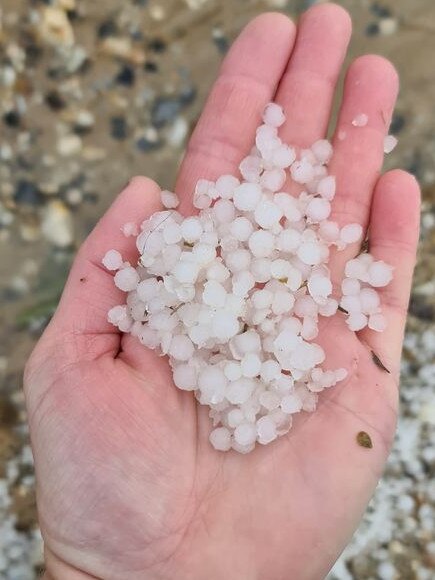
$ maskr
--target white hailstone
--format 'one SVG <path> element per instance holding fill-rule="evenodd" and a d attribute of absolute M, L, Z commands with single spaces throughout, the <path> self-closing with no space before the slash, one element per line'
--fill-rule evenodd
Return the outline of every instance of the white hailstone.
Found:
<path fill-rule="evenodd" d="M 198 386 L 201 391 L 213 398 L 213 394 L 216 394 L 218 399 L 222 397 L 228 382 L 221 368 L 214 365 L 208 365 L 201 370 L 198 376 Z"/>
<path fill-rule="evenodd" d="M 275 355 L 277 351 L 286 352 L 292 352 L 301 343 L 301 339 L 295 332 L 290 329 L 285 329 L 278 334 L 273 343 Z"/>
<path fill-rule="evenodd" d="M 218 282 L 214 280 L 210 280 L 204 284 L 203 298 L 203 302 L 209 306 L 216 308 L 221 308 L 225 306 L 226 299 L 227 293 L 224 287 Z"/>
<path fill-rule="evenodd" d="M 318 336 L 318 330 L 317 319 L 310 317 L 304 317 L 301 333 L 301 337 L 308 342 L 312 340 Z"/>
<path fill-rule="evenodd" d="M 273 251 L 275 247 L 275 238 L 271 232 L 263 230 L 256 230 L 250 237 L 248 241 L 249 248 L 254 256 L 258 258 L 264 258 L 270 256 Z"/>
<path fill-rule="evenodd" d="M 242 370 L 241 366 L 239 362 L 229 361 L 231 362 L 226 363 L 223 370 L 226 377 L 229 381 L 235 381 L 242 377 Z"/>
<path fill-rule="evenodd" d="M 211 444 L 216 450 L 221 451 L 228 451 L 231 447 L 231 433 L 227 428 L 223 427 L 218 427 L 211 432 L 209 438 Z"/>
<path fill-rule="evenodd" d="M 263 258 L 259 258 L 252 261 L 250 271 L 255 281 L 259 283 L 264 283 L 271 279 L 271 265 L 270 260 Z"/>
<path fill-rule="evenodd" d="M 328 163 L 332 156 L 333 150 L 332 146 L 330 142 L 324 139 L 316 141 L 311 147 L 311 150 L 318 161 L 322 164 Z"/>
<path fill-rule="evenodd" d="M 290 170 L 292 179 L 297 183 L 306 184 L 312 181 L 314 177 L 314 170 L 313 166 L 307 159 L 302 159 L 302 160 L 294 162 L 291 166 Z"/>
<path fill-rule="evenodd" d="M 368 116 L 363 113 L 359 113 L 352 121 L 352 125 L 356 127 L 363 127 L 367 125 L 368 121 Z"/>
<path fill-rule="evenodd" d="M 169 222 L 165 227 L 163 231 L 163 237 L 166 244 L 175 244 L 179 242 L 182 238 L 182 231 L 180 225 L 174 222 Z"/>
<path fill-rule="evenodd" d="M 359 331 L 366 327 L 368 321 L 367 316 L 360 312 L 352 312 L 346 320 L 346 322 L 350 330 L 355 331 Z"/>
<path fill-rule="evenodd" d="M 173 274 L 177 281 L 183 284 L 194 284 L 197 279 L 199 271 L 199 266 L 196 262 L 180 261 L 175 266 L 173 270 Z"/>
<path fill-rule="evenodd" d="M 359 297 L 361 304 L 361 308 L 363 313 L 368 315 L 377 313 L 380 306 L 380 298 L 378 293 L 372 288 L 363 288 L 360 292 Z"/>
<path fill-rule="evenodd" d="M 202 266 L 206 266 L 215 260 L 216 256 L 216 250 L 212 245 L 198 243 L 193 247 L 192 251 L 192 255 L 197 263 Z"/>
<path fill-rule="evenodd" d="M 326 220 L 319 223 L 319 234 L 322 239 L 328 243 L 332 243 L 336 242 L 339 238 L 340 234 L 340 230 L 338 224 L 335 222 Z"/>
<path fill-rule="evenodd" d="M 114 280 L 116 287 L 125 292 L 128 292 L 136 289 L 139 281 L 139 276 L 135 268 L 129 266 L 117 271 L 114 277 Z"/>
<path fill-rule="evenodd" d="M 256 280 L 251 272 L 247 271 L 242 271 L 234 274 L 232 281 L 232 290 L 235 295 L 241 297 L 245 297 L 248 293 L 255 285 Z"/>
<path fill-rule="evenodd" d="M 321 197 L 329 201 L 331 201 L 334 199 L 336 191 L 336 181 L 335 176 L 326 176 L 321 179 L 317 184 L 316 191 Z"/>
<path fill-rule="evenodd" d="M 241 423 L 234 431 L 234 437 L 236 442 L 241 445 L 247 445 L 251 444 L 255 442 L 257 438 L 257 430 L 255 425 L 250 423 Z"/>
<path fill-rule="evenodd" d="M 224 311 L 218 313 L 213 317 L 212 324 L 213 335 L 219 340 L 223 341 L 227 341 L 239 332 L 240 326 L 237 316 L 236 316 L 230 312 Z"/>
<path fill-rule="evenodd" d="M 369 282 L 372 286 L 377 287 L 383 287 L 387 285 L 391 282 L 393 275 L 393 268 L 389 265 L 382 261 L 376 261 L 371 264 L 368 269 Z"/>
<path fill-rule="evenodd" d="M 265 416 L 258 420 L 256 424 L 257 430 L 258 442 L 261 444 L 267 444 L 271 442 L 277 438 L 277 428 L 272 418 Z"/>
<path fill-rule="evenodd" d="M 281 315 L 287 313 L 291 311 L 294 305 L 295 301 L 294 295 L 292 293 L 283 291 L 277 291 L 274 295 L 273 301 L 271 306 L 273 314 L 277 315 Z"/>
<path fill-rule="evenodd" d="M 387 135 L 384 139 L 384 146 L 383 144 L 384 149 L 384 153 L 388 154 L 392 152 L 395 148 L 397 145 L 398 141 L 396 137 L 392 135 Z"/>
<path fill-rule="evenodd" d="M 243 183 L 235 188 L 233 195 L 234 203 L 236 208 L 242 211 L 254 211 L 262 196 L 262 191 L 261 187 L 257 184 L 253 183 Z"/>
<path fill-rule="evenodd" d="M 281 372 L 281 368 L 279 364 L 275 360 L 271 359 L 262 363 L 261 367 L 260 374 L 262 380 L 267 383 L 272 381 L 280 376 Z"/>
<path fill-rule="evenodd" d="M 378 332 L 382 332 L 386 329 L 387 325 L 387 323 L 385 317 L 380 313 L 370 314 L 368 321 L 368 327 L 373 330 Z"/>
<path fill-rule="evenodd" d="M 122 321 L 128 318 L 127 307 L 126 305 L 119 305 L 110 309 L 108 313 L 108 321 L 112 324 L 116 326 Z"/>
<path fill-rule="evenodd" d="M 237 408 L 233 408 L 228 412 L 227 417 L 227 423 L 229 427 L 234 429 L 235 428 L 246 420 L 245 415 L 242 410 L 236 407 Z"/>
<path fill-rule="evenodd" d="M 291 164 L 296 160 L 296 154 L 295 149 L 285 144 L 282 144 L 273 151 L 271 160 L 273 165 L 281 169 L 285 169 L 291 166 Z"/>
<path fill-rule="evenodd" d="M 338 309 L 338 301 L 334 299 L 330 298 L 328 298 L 325 303 L 326 304 L 320 305 L 319 306 L 319 314 L 322 316 L 326 317 L 330 317 L 335 315 Z"/>
<path fill-rule="evenodd" d="M 203 229 L 201 222 L 197 217 L 189 217 L 184 219 L 181 225 L 181 230 L 182 236 L 187 243 L 193 243 L 200 239 Z"/>
<path fill-rule="evenodd" d="M 226 397 L 230 403 L 235 404 L 242 404 L 247 401 L 255 390 L 256 384 L 254 380 L 246 377 L 243 377 L 235 381 L 231 381 L 228 385 L 226 391 Z"/>
<path fill-rule="evenodd" d="M 362 309 L 361 301 L 359 294 L 357 295 L 351 295 L 343 296 L 340 302 L 340 307 L 350 313 L 361 313 Z"/>
<path fill-rule="evenodd" d="M 272 192 L 277 192 L 281 189 L 284 184 L 286 180 L 286 174 L 284 169 L 276 168 L 272 169 L 265 170 L 261 176 L 260 181 L 261 186 L 266 189 Z"/>
<path fill-rule="evenodd" d="M 358 242 L 362 239 L 363 229 L 361 225 L 355 223 L 353 224 L 348 224 L 342 227 L 340 234 L 340 240 L 346 244 L 350 244 Z"/>
<path fill-rule="evenodd" d="M 328 218 L 330 214 L 331 210 L 331 205 L 327 199 L 319 198 L 314 198 L 309 202 L 305 211 L 308 218 L 314 223 L 318 223 Z"/>
<path fill-rule="evenodd" d="M 250 330 L 236 336 L 230 343 L 230 347 L 232 347 L 234 356 L 241 359 L 245 354 L 252 353 L 256 353 L 260 352 L 261 348 L 261 342 L 259 334 L 254 330 Z"/>
<path fill-rule="evenodd" d="M 359 295 L 361 289 L 361 285 L 359 280 L 352 278 L 346 278 L 342 280 L 341 286 L 342 294 L 345 296 Z"/>
<path fill-rule="evenodd" d="M 242 160 L 239 166 L 239 169 L 243 179 L 250 183 L 255 183 L 259 181 L 261 174 L 263 170 L 263 162 L 261 158 L 256 156 L 250 155 Z"/>
<path fill-rule="evenodd" d="M 235 209 L 234 205 L 230 200 L 224 199 L 219 199 L 213 207 L 213 213 L 218 222 L 225 223 L 232 222 L 235 216 Z"/>
<path fill-rule="evenodd" d="M 274 294 L 270 291 L 265 289 L 260 289 L 262 290 L 257 290 L 253 293 L 251 297 L 251 301 L 255 308 L 259 310 L 261 309 L 265 309 L 271 306 Z"/>
<path fill-rule="evenodd" d="M 252 378 L 257 376 L 260 372 L 262 363 L 258 355 L 254 353 L 247 353 L 241 361 L 241 368 L 243 376 L 248 378 Z"/>
<path fill-rule="evenodd" d="M 208 195 L 202 194 L 198 195 L 195 195 L 193 200 L 193 204 L 195 208 L 202 210 L 210 207 L 212 203 L 212 200 Z"/>
<path fill-rule="evenodd" d="M 303 404 L 300 398 L 295 394 L 289 394 L 282 398 L 280 407 L 284 413 L 291 414 L 300 412 L 302 410 Z"/>
<path fill-rule="evenodd" d="M 140 300 L 146 303 L 157 295 L 159 292 L 161 284 L 157 280 L 156 278 L 151 278 L 140 281 L 137 287 L 137 293 Z"/>
<path fill-rule="evenodd" d="M 230 225 L 230 231 L 231 235 L 235 238 L 240 241 L 247 241 L 253 231 L 254 227 L 251 221 L 250 221 L 245 217 L 241 216 L 234 219 L 234 220 Z"/>
<path fill-rule="evenodd" d="M 359 259 L 352 259 L 347 262 L 345 266 L 345 276 L 349 278 L 353 278 L 364 281 L 367 277 L 368 273 L 367 270 L 367 265 Z"/>
<path fill-rule="evenodd" d="M 244 249 L 238 249 L 233 252 L 228 254 L 225 258 L 225 262 L 228 269 L 233 273 L 243 271 L 249 270 L 250 265 L 252 257 L 252 254 L 248 250 Z"/>
<path fill-rule="evenodd" d="M 178 196 L 174 193 L 170 191 L 166 190 L 162 190 L 160 196 L 161 194 L 161 200 L 162 204 L 165 208 L 172 209 L 177 208 L 180 202 Z"/>
<path fill-rule="evenodd" d="M 346 379 L 348 375 L 348 373 L 347 369 L 343 368 L 338 368 L 340 369 L 335 370 L 335 379 L 337 382 L 342 381 Z"/>
<path fill-rule="evenodd" d="M 215 186 L 217 191 L 222 199 L 231 199 L 233 195 L 235 188 L 240 185 L 240 180 L 232 175 L 223 175 L 217 179 Z"/>
<path fill-rule="evenodd" d="M 301 241 L 301 236 L 300 232 L 292 228 L 288 228 L 281 231 L 277 237 L 276 244 L 277 249 L 283 252 L 289 253 L 293 253 L 298 248 Z"/>
<path fill-rule="evenodd" d="M 305 264 L 310 265 L 319 265 L 322 261 L 322 250 L 321 245 L 317 242 L 303 242 L 299 247 L 297 251 L 297 255 L 300 260 Z"/>
<path fill-rule="evenodd" d="M 287 281 L 291 273 L 292 268 L 291 264 L 287 261 L 279 258 L 280 259 L 273 260 L 270 266 L 270 272 L 272 277 L 279 280 Z"/>
<path fill-rule="evenodd" d="M 185 363 L 181 363 L 183 364 L 178 364 L 173 367 L 173 379 L 176 386 L 182 390 L 191 391 L 195 390 L 197 387 L 197 373 L 195 368 Z"/>
<path fill-rule="evenodd" d="M 269 103 L 265 108 L 263 115 L 263 120 L 265 124 L 274 127 L 280 127 L 285 121 L 285 115 L 282 107 L 275 103 Z"/>
<path fill-rule="evenodd" d="M 103 265 L 109 270 L 113 271 L 121 268 L 123 264 L 123 260 L 121 254 L 116 250 L 109 250 L 104 256 L 102 260 Z"/>
<path fill-rule="evenodd" d="M 308 289 L 312 297 L 320 297 L 327 298 L 332 292 L 332 283 L 329 277 L 320 275 L 314 275 L 309 278 L 308 283 Z"/>
<path fill-rule="evenodd" d="M 283 215 L 282 209 L 272 201 L 267 200 L 269 199 L 265 199 L 257 205 L 254 214 L 255 220 L 257 224 L 261 227 L 265 229 L 269 229 L 278 224 Z"/>
<path fill-rule="evenodd" d="M 215 280 L 221 283 L 225 282 L 230 276 L 230 272 L 222 262 L 220 259 L 215 259 L 208 267 L 206 273 L 206 278 L 209 280 Z"/>
<path fill-rule="evenodd" d="M 133 222 L 126 222 L 121 228 L 121 230 L 125 237 L 129 237 L 136 236 L 139 234 L 139 229 L 137 225 Z"/>

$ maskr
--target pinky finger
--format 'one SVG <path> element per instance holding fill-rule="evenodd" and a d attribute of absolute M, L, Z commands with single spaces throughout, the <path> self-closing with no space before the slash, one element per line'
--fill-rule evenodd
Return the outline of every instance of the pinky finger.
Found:
<path fill-rule="evenodd" d="M 410 174 L 401 170 L 392 170 L 383 175 L 377 182 L 372 203 L 369 231 L 370 252 L 376 260 L 382 260 L 394 267 L 393 280 L 387 287 L 380 289 L 382 308 L 387 320 L 387 330 L 381 334 L 368 330 L 361 332 L 361 338 L 377 353 L 381 353 L 394 371 L 398 369 L 414 268 L 416 259 L 416 251 L 419 235 L 420 205 L 420 188 L 415 178 Z"/>

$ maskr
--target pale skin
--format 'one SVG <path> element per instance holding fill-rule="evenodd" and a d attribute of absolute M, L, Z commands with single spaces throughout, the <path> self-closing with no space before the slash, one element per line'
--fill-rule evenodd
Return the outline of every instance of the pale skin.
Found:
<path fill-rule="evenodd" d="M 340 315 L 322 325 L 319 341 L 326 350 L 328 368 L 347 367 L 350 375 L 341 385 L 322 394 L 317 412 L 298 416 L 290 434 L 247 455 L 215 452 L 208 442 L 210 423 L 206 409 L 198 407 L 191 393 L 178 391 L 173 385 L 167 360 L 144 348 L 133 337 L 120 335 L 107 321 L 107 311 L 125 298 L 114 286 L 112 275 L 99 264 L 107 249 L 116 248 L 132 263 L 137 258 L 133 238 L 125 238 L 119 228 L 128 221 L 139 223 L 159 207 L 159 188 L 145 176 L 132 179 L 79 250 L 57 312 L 26 365 L 25 388 L 36 468 L 38 511 L 45 544 L 47 579 L 162 580 L 169 579 L 322 580 L 354 532 L 382 472 L 394 433 L 397 413 L 399 361 L 418 234 L 420 193 L 414 177 L 397 169 L 380 176 L 384 144 L 399 84 L 393 65 L 379 56 L 362 56 L 350 65 L 333 142 L 335 149 L 330 171 L 338 178 L 333 218 L 342 224 L 356 222 L 369 229 L 371 253 L 395 267 L 393 283 L 380 293 L 389 328 L 381 335 L 368 331 L 351 333 Z M 351 32 L 350 16 L 339 6 L 324 3 L 305 12 L 297 28 L 285 15 L 265 14 L 252 21 L 238 38 L 223 65 L 192 138 L 175 186 L 186 214 L 192 210 L 192 192 L 196 180 L 234 172 L 252 144 L 263 106 L 274 99 L 286 109 L 287 120 L 282 132 L 284 140 L 303 147 L 326 135 L 332 99 Z M 331 259 L 332 278 L 339 282 L 345 261 L 358 254 L 357 244 Z M 372 450 L 357 445 L 356 434 L 365 430 L 374 442 Z M 355 128 L 350 121 L 360 113 L 368 114 L 368 126 Z M 376 353 L 391 373 L 385 372 L 373 363 L 371 351 Z"/>

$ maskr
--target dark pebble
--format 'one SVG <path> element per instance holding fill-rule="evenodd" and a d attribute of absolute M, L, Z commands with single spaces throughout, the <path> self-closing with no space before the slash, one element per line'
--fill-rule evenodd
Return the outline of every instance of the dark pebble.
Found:
<path fill-rule="evenodd" d="M 224 54 L 228 51 L 230 44 L 228 38 L 223 34 L 222 30 L 218 27 L 217 27 L 213 29 L 212 33 L 212 37 L 213 41 L 219 52 L 219 53 Z"/>
<path fill-rule="evenodd" d="M 174 120 L 179 114 L 182 104 L 178 98 L 174 97 L 158 97 L 154 103 L 151 113 L 151 120 L 154 126 L 159 128 Z"/>
<path fill-rule="evenodd" d="M 3 121 L 6 125 L 10 127 L 15 128 L 19 127 L 21 119 L 20 114 L 16 111 L 13 110 L 8 112 L 3 115 Z"/>
<path fill-rule="evenodd" d="M 426 303 L 424 296 L 418 295 L 413 295 L 410 302 L 409 308 L 409 312 L 414 316 L 423 321 L 433 321 L 435 318 L 435 309 L 433 305 Z"/>
<path fill-rule="evenodd" d="M 162 144 L 163 143 L 159 140 L 150 140 L 145 137 L 141 137 L 143 138 L 139 138 L 136 142 L 136 146 L 139 150 L 143 152 L 147 152 L 158 149 Z"/>
<path fill-rule="evenodd" d="M 147 5 L 148 4 L 148 0 L 133 0 L 133 3 L 136 5 L 143 7 Z"/>
<path fill-rule="evenodd" d="M 391 10 L 387 7 L 382 5 L 378 2 L 375 2 L 371 5 L 370 10 L 372 13 L 380 18 L 387 18 L 392 16 L 392 14 Z"/>
<path fill-rule="evenodd" d="M 118 29 L 117 25 L 114 20 L 110 19 L 103 21 L 99 26 L 97 30 L 97 34 L 99 38 L 104 39 L 116 35 L 118 31 Z"/>
<path fill-rule="evenodd" d="M 130 66 L 124 65 L 121 69 L 116 77 L 116 82 L 121 85 L 130 87 L 134 85 L 135 79 L 135 73 L 134 69 Z"/>
<path fill-rule="evenodd" d="M 401 132 L 404 127 L 406 123 L 405 117 L 401 114 L 399 113 L 394 113 L 390 127 L 390 132 L 394 134 L 397 134 Z"/>
<path fill-rule="evenodd" d="M 144 70 L 147 72 L 154 73 L 158 72 L 158 66 L 155 62 L 151 61 L 147 61 L 144 65 Z"/>
<path fill-rule="evenodd" d="M 380 31 L 380 28 L 378 23 L 377 22 L 373 22 L 368 24 L 365 30 L 365 34 L 370 37 L 378 36 Z"/>
<path fill-rule="evenodd" d="M 422 156 L 420 150 L 415 150 L 411 159 L 405 168 L 411 173 L 419 180 L 422 178 L 424 169 L 423 164 Z"/>
<path fill-rule="evenodd" d="M 37 186 L 33 183 L 29 181 L 25 180 L 21 180 L 17 183 L 14 195 L 14 199 L 17 204 L 23 205 L 36 206 L 41 205 L 43 198 Z"/>
<path fill-rule="evenodd" d="M 62 97 L 57 91 L 53 90 L 46 94 L 45 99 L 45 101 L 50 108 L 55 111 L 61 110 L 62 109 L 66 107 L 66 103 L 64 99 Z"/>
<path fill-rule="evenodd" d="M 111 135 L 114 139 L 119 140 L 125 140 L 128 134 L 127 125 L 126 121 L 124 117 L 113 117 L 110 122 L 111 122 Z"/>
<path fill-rule="evenodd" d="M 85 202 L 94 205 L 99 201 L 99 196 L 97 193 L 93 192 L 88 192 L 86 193 L 85 193 L 83 198 Z"/>
<path fill-rule="evenodd" d="M 148 42 L 148 48 L 154 52 L 158 53 L 162 53 L 166 50 L 167 46 L 165 41 L 162 39 L 158 38 L 154 38 Z"/>
<path fill-rule="evenodd" d="M 179 94 L 179 99 L 182 106 L 187 106 L 193 103 L 197 95 L 197 91 L 195 87 L 194 86 L 189 84 L 183 87 Z"/>

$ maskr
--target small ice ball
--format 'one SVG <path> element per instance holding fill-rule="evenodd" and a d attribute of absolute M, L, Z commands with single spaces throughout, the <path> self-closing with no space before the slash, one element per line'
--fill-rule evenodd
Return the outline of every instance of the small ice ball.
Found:
<path fill-rule="evenodd" d="M 360 292 L 359 297 L 361 302 L 362 312 L 365 314 L 376 314 L 380 306 L 380 298 L 378 293 L 372 288 L 363 288 Z"/>
<path fill-rule="evenodd" d="M 258 258 L 264 258 L 270 256 L 273 251 L 275 247 L 275 238 L 273 234 L 268 231 L 262 230 L 258 230 L 253 232 L 248 241 L 249 248 L 254 256 Z"/>
<path fill-rule="evenodd" d="M 123 260 L 121 254 L 116 250 L 109 250 L 104 256 L 102 260 L 103 265 L 110 271 L 119 270 L 123 264 Z"/>
<path fill-rule="evenodd" d="M 249 378 L 243 377 L 235 381 L 231 381 L 228 385 L 226 391 L 226 397 L 230 403 L 235 404 L 243 404 L 249 399 L 253 392 L 255 388 L 256 384 L 254 380 Z"/>
<path fill-rule="evenodd" d="M 285 291 L 277 291 L 274 295 L 272 303 L 272 312 L 276 315 L 280 315 L 285 314 L 291 311 L 293 307 L 295 302 L 295 298 L 293 294 L 289 292 Z"/>
<path fill-rule="evenodd" d="M 166 244 L 175 244 L 179 242 L 182 238 L 182 233 L 180 225 L 175 222 L 168 222 L 163 231 L 163 237 Z"/>
<path fill-rule="evenodd" d="M 276 168 L 265 170 L 260 179 L 261 186 L 266 189 L 272 192 L 278 192 L 283 186 L 286 180 L 286 174 L 284 169 Z"/>
<path fill-rule="evenodd" d="M 345 266 L 345 276 L 349 278 L 355 278 L 364 281 L 367 276 L 367 265 L 362 261 L 358 258 L 356 258 L 348 261 Z"/>
<path fill-rule="evenodd" d="M 232 252 L 225 256 L 225 263 L 228 269 L 233 273 L 243 271 L 249 270 L 250 265 L 252 257 L 252 254 L 248 250 L 244 249 L 239 249 Z"/>
<path fill-rule="evenodd" d="M 313 223 L 317 223 L 327 219 L 331 212 L 331 206 L 328 200 L 323 198 L 313 198 L 308 204 L 306 210 L 306 215 Z"/>
<path fill-rule="evenodd" d="M 120 270 L 115 274 L 114 280 L 116 287 L 123 291 L 128 292 L 133 290 L 137 287 L 139 280 L 139 276 L 136 270 L 133 267 L 129 266 Z"/>
<path fill-rule="evenodd" d="M 268 383 L 279 377 L 281 373 L 281 368 L 278 362 L 272 359 L 262 362 L 260 373 L 261 378 L 264 382 Z"/>
<path fill-rule="evenodd" d="M 249 330 L 238 335 L 233 339 L 231 343 L 239 354 L 241 358 L 248 353 L 259 353 L 261 349 L 261 342 L 259 334 L 254 330 Z"/>
<path fill-rule="evenodd" d="M 330 142 L 326 139 L 322 139 L 317 141 L 311 146 L 311 150 L 315 156 L 318 161 L 322 164 L 327 164 L 331 158 L 333 153 L 333 148 Z"/>
<path fill-rule="evenodd" d="M 255 425 L 250 423 L 242 423 L 241 425 L 237 426 L 234 432 L 234 438 L 237 443 L 241 445 L 247 445 L 251 444 L 255 442 L 257 438 L 257 430 Z"/>
<path fill-rule="evenodd" d="M 346 244 L 350 244 L 358 242 L 361 240 L 363 233 L 363 227 L 359 224 L 354 223 L 352 224 L 348 224 L 342 227 L 340 234 L 340 240 Z"/>
<path fill-rule="evenodd" d="M 197 241 L 201 236 L 203 232 L 203 228 L 200 220 L 196 217 L 189 217 L 185 218 L 181 224 L 181 231 L 182 235 L 186 242 L 193 243 Z"/>
<path fill-rule="evenodd" d="M 234 205 L 231 200 L 223 199 L 219 199 L 213 207 L 212 211 L 216 219 L 220 223 L 230 223 L 234 220 L 235 216 L 235 209 Z"/>
<path fill-rule="evenodd" d="M 333 316 L 336 314 L 338 307 L 338 301 L 332 298 L 328 298 L 325 303 L 326 304 L 320 305 L 319 306 L 319 313 L 321 316 L 328 317 Z"/>
<path fill-rule="evenodd" d="M 384 139 L 384 153 L 388 154 L 392 152 L 395 148 L 397 145 L 398 141 L 396 137 L 392 135 L 387 135 Z"/>
<path fill-rule="evenodd" d="M 258 441 L 261 444 L 267 444 L 271 442 L 277 438 L 277 431 L 276 426 L 273 420 L 269 416 L 264 416 L 259 419 L 256 424 L 257 429 Z"/>
<path fill-rule="evenodd" d="M 262 228 L 269 229 L 278 224 L 283 215 L 282 209 L 272 201 L 265 199 L 258 204 L 255 210 L 254 215 L 256 223 Z"/>
<path fill-rule="evenodd" d="M 290 394 L 283 397 L 280 406 L 283 412 L 287 414 L 291 414 L 296 413 L 301 411 L 303 404 L 300 398 L 295 394 Z"/>
<path fill-rule="evenodd" d="M 295 182 L 302 184 L 306 184 L 312 181 L 314 177 L 314 168 L 307 160 L 303 159 L 302 160 L 294 162 L 291 166 L 290 170 L 292 178 Z"/>
<path fill-rule="evenodd" d="M 299 246 L 301 242 L 301 236 L 300 232 L 295 229 L 289 228 L 281 231 L 278 235 L 276 245 L 278 250 L 288 253 L 293 253 Z"/>
<path fill-rule="evenodd" d="M 338 368 L 340 369 L 335 370 L 335 379 L 337 382 L 342 381 L 346 379 L 348 375 L 348 373 L 347 369 L 343 368 Z"/>
<path fill-rule="evenodd" d="M 229 427 L 234 429 L 235 428 L 246 420 L 244 414 L 241 409 L 237 408 L 233 408 L 228 412 L 227 419 L 227 423 Z"/>
<path fill-rule="evenodd" d="M 108 315 L 108 321 L 115 326 L 118 326 L 119 323 L 124 320 L 128 318 L 127 307 L 126 305 L 117 305 L 109 310 Z"/>
<path fill-rule="evenodd" d="M 221 283 L 225 282 L 230 276 L 230 272 L 223 263 L 218 259 L 216 259 L 209 264 L 206 272 L 206 276 L 208 280 L 215 280 Z"/>
<path fill-rule="evenodd" d="M 139 231 L 138 225 L 136 223 L 132 222 L 127 222 L 121 227 L 121 231 L 122 231 L 125 237 L 133 237 L 138 235 Z"/>
<path fill-rule="evenodd" d="M 252 233 L 254 228 L 252 222 L 245 217 L 241 216 L 234 219 L 230 225 L 230 234 L 240 241 L 247 241 Z"/>
<path fill-rule="evenodd" d="M 194 391 L 197 387 L 197 376 L 196 371 L 194 367 L 187 364 L 176 364 L 173 368 L 173 379 L 174 383 L 179 389 L 189 391 Z"/>
<path fill-rule="evenodd" d="M 336 191 L 336 180 L 335 176 L 328 175 L 330 176 L 323 177 L 318 183 L 317 186 L 317 193 L 323 198 L 329 201 L 332 201 L 335 195 Z"/>
<path fill-rule="evenodd" d="M 363 127 L 367 125 L 368 121 L 368 117 L 366 114 L 362 113 L 357 115 L 356 116 L 352 121 L 352 125 L 356 127 Z"/>
<path fill-rule="evenodd" d="M 271 305 L 273 298 L 273 293 L 266 289 L 259 289 L 254 292 L 251 297 L 251 301 L 254 307 L 259 310 L 269 308 Z"/>
<path fill-rule="evenodd" d="M 261 361 L 258 355 L 254 353 L 247 353 L 243 358 L 241 362 L 241 368 L 243 376 L 249 378 L 253 378 L 260 374 L 261 366 Z"/>
<path fill-rule="evenodd" d="M 262 196 L 262 191 L 260 186 L 254 183 L 243 183 L 235 189 L 233 194 L 234 204 L 236 208 L 242 211 L 254 211 Z"/>
<path fill-rule="evenodd" d="M 182 284 L 193 284 L 196 282 L 199 272 L 199 266 L 196 262 L 179 261 L 175 266 L 173 270 L 173 274 L 176 279 Z"/>
<path fill-rule="evenodd" d="M 233 195 L 235 188 L 240 185 L 240 180 L 234 176 L 230 175 L 222 175 L 217 179 L 215 187 L 219 194 L 222 199 L 231 199 Z"/>
<path fill-rule="evenodd" d="M 281 169 L 285 169 L 291 166 L 291 164 L 295 161 L 296 157 L 296 153 L 294 149 L 286 144 L 283 144 L 273 151 L 272 156 L 272 164 L 276 167 Z"/>
<path fill-rule="evenodd" d="M 230 361 L 225 364 L 224 369 L 224 373 L 228 380 L 233 381 L 235 381 L 242 377 L 242 371 L 241 366 L 239 362 L 231 361 Z"/>
<path fill-rule="evenodd" d="M 368 321 L 367 316 L 360 312 L 352 312 L 346 320 L 346 322 L 350 330 L 355 331 L 359 331 L 366 327 Z"/>
<path fill-rule="evenodd" d="M 362 309 L 361 301 L 359 294 L 357 295 L 351 295 L 343 296 L 340 302 L 340 306 L 345 310 L 350 313 L 361 313 Z"/>
<path fill-rule="evenodd" d="M 378 332 L 382 332 L 386 329 L 387 325 L 387 322 L 385 316 L 380 313 L 375 313 L 377 314 L 371 314 L 369 317 L 368 323 L 368 327 L 373 330 Z"/>
<path fill-rule="evenodd" d="M 388 265 L 383 261 L 376 261 L 371 264 L 368 269 L 369 282 L 372 286 L 377 287 L 383 287 L 388 285 L 391 281 L 393 277 L 393 270 L 392 266 Z"/>
<path fill-rule="evenodd" d="M 308 289 L 312 297 L 313 296 L 317 296 L 327 298 L 332 292 L 332 281 L 326 276 L 313 274 L 308 281 Z"/>
<path fill-rule="evenodd" d="M 216 399 L 222 400 L 228 382 L 221 368 L 214 365 L 208 365 L 199 373 L 198 380 L 198 387 L 210 402 L 221 402 Z"/>
<path fill-rule="evenodd" d="M 211 444 L 216 450 L 221 451 L 228 451 L 231 447 L 231 433 L 227 428 L 223 427 L 218 427 L 211 432 L 209 438 Z"/>
<path fill-rule="evenodd" d="M 273 278 L 284 281 L 287 280 L 291 273 L 292 266 L 288 261 L 280 258 L 272 261 L 270 267 L 270 271 Z"/>
<path fill-rule="evenodd" d="M 325 241 L 329 243 L 333 243 L 337 241 L 340 235 L 340 230 L 338 224 L 335 222 L 326 220 L 319 223 L 319 234 L 321 238 Z"/>
<path fill-rule="evenodd" d="M 242 176 L 247 182 L 254 183 L 258 182 L 261 174 L 263 170 L 263 163 L 262 159 L 256 156 L 250 155 L 242 160 L 239 166 L 239 169 Z"/>
<path fill-rule="evenodd" d="M 240 324 L 237 317 L 232 313 L 225 310 L 218 313 L 213 317 L 212 326 L 213 335 L 219 340 L 223 341 L 227 341 L 238 333 L 240 328 Z"/>
<path fill-rule="evenodd" d="M 168 190 L 162 190 L 160 196 L 161 194 L 161 201 L 164 207 L 168 209 L 173 209 L 177 208 L 180 202 L 178 197 L 175 193 Z"/>
<path fill-rule="evenodd" d="M 361 285 L 359 280 L 352 278 L 344 278 L 341 284 L 341 289 L 344 296 L 360 295 L 359 294 L 361 289 Z"/>
<path fill-rule="evenodd" d="M 137 287 L 137 293 L 140 300 L 146 303 L 153 298 L 159 293 L 160 288 L 160 284 L 156 278 L 151 278 L 140 281 Z"/>
<path fill-rule="evenodd" d="M 234 294 L 239 297 L 244 297 L 255 285 L 256 280 L 251 272 L 247 271 L 242 271 L 234 274 L 232 280 L 232 289 Z"/>
<path fill-rule="evenodd" d="M 321 245 L 317 242 L 303 242 L 299 247 L 297 251 L 297 255 L 300 260 L 305 264 L 310 265 L 319 265 L 322 261 L 322 252 Z"/>
<path fill-rule="evenodd" d="M 265 124 L 274 127 L 280 127 L 285 121 L 285 115 L 282 107 L 275 103 L 269 103 L 265 108 L 263 114 L 263 120 Z"/>
<path fill-rule="evenodd" d="M 209 306 L 216 308 L 221 308 L 225 306 L 226 299 L 227 293 L 224 287 L 218 282 L 214 280 L 209 280 L 204 284 L 203 297 L 203 302 Z"/>
<path fill-rule="evenodd" d="M 274 195 L 274 203 L 279 206 L 282 210 L 286 218 L 291 222 L 298 222 L 302 219 L 302 214 L 298 206 L 298 201 L 293 197 L 289 194 L 284 192 L 279 192 Z"/>
<path fill-rule="evenodd" d="M 212 200 L 208 195 L 202 194 L 200 195 L 194 195 L 193 202 L 194 207 L 201 210 L 204 209 L 208 208 L 211 206 Z"/>
<path fill-rule="evenodd" d="M 260 258 L 252 260 L 250 272 L 256 282 L 261 283 L 266 283 L 271 277 L 271 264 L 270 260 L 263 258 Z"/>

